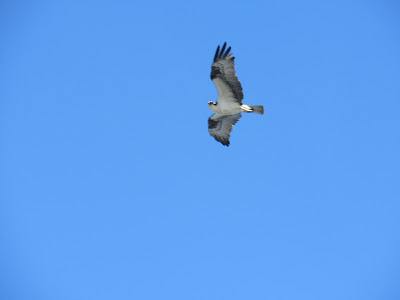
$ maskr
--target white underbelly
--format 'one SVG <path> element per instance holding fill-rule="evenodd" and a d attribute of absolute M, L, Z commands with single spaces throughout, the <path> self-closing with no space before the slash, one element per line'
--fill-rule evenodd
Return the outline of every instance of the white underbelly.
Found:
<path fill-rule="evenodd" d="M 241 106 L 239 103 L 235 102 L 235 99 L 229 99 L 229 101 L 218 101 L 217 105 L 215 108 L 219 111 L 215 111 L 222 114 L 234 114 L 242 112 Z"/>

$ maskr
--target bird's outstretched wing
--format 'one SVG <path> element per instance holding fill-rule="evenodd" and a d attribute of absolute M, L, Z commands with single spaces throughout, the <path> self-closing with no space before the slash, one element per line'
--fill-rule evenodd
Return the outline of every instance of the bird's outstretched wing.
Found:
<path fill-rule="evenodd" d="M 233 127 L 236 123 L 241 117 L 241 113 L 230 115 L 223 115 L 215 113 L 208 120 L 208 127 L 210 135 L 212 136 L 219 142 L 228 147 L 230 143 L 229 138 Z"/>
<path fill-rule="evenodd" d="M 211 72 L 211 79 L 217 87 L 218 93 L 218 101 L 232 101 L 236 102 L 241 105 L 242 105 L 243 96 L 242 87 L 235 73 L 235 66 L 233 54 L 229 54 L 231 47 L 229 47 L 225 52 L 226 45 L 226 41 L 220 51 L 220 46 L 218 46 L 216 51 L 212 65 Z"/>

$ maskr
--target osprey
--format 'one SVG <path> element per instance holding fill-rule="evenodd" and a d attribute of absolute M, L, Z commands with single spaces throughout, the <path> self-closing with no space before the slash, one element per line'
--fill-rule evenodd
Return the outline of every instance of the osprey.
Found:
<path fill-rule="evenodd" d="M 221 50 L 219 45 L 217 48 L 211 68 L 211 78 L 218 90 L 218 98 L 216 103 L 212 102 L 213 101 L 208 102 L 208 106 L 214 113 L 208 120 L 208 128 L 210 135 L 214 137 L 219 142 L 226 146 L 230 144 L 229 138 L 234 125 L 241 117 L 242 112 L 264 114 L 264 107 L 260 105 L 246 105 L 242 104 L 243 96 L 242 87 L 235 73 L 235 67 L 233 54 L 229 54 L 231 47 L 230 47 L 225 51 L 226 45 L 226 41 Z"/>

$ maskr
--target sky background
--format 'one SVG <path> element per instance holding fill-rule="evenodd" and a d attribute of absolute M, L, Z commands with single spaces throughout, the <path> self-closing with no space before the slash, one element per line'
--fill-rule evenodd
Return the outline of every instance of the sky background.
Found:
<path fill-rule="evenodd" d="M 203 1 L 1 1 L 0 10 L 0 298 L 7 300 L 154 299 L 193 300 L 286 299 L 307 300 L 368 299 L 391 300 L 400 298 L 400 159 L 400 4 L 396 1 Z M 244 90 L 244 104 L 265 105 L 266 115 L 245 115 L 234 128 L 229 149 L 208 135 L 207 120 L 212 113 L 206 103 L 217 99 L 217 91 L 209 77 L 216 46 L 227 41 L 236 57 L 236 71 Z"/>

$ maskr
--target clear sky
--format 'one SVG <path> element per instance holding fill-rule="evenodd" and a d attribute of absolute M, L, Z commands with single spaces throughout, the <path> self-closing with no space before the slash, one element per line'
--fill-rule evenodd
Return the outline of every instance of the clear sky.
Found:
<path fill-rule="evenodd" d="M 309 300 L 400 299 L 400 139 L 400 4 L 396 1 L 204 1 L 1 1 L 0 13 L 0 298 L 7 300 L 153 299 L 190 300 L 288 299 Z M 209 77 L 216 46 L 227 41 L 236 57 L 236 71 L 244 90 L 244 104 L 265 105 L 266 115 L 245 114 L 234 128 L 229 149 L 208 135 L 207 120 L 212 113 L 206 103 L 217 99 L 217 91 Z"/>

